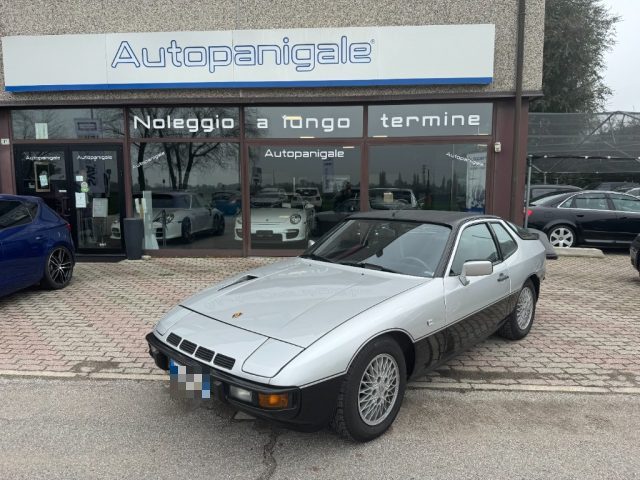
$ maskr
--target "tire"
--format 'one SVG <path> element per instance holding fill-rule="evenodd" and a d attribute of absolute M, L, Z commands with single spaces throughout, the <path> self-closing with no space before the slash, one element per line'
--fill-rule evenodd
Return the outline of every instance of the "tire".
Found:
<path fill-rule="evenodd" d="M 74 264 L 70 250 L 63 246 L 58 246 L 51 251 L 47 257 L 42 280 L 42 284 L 45 288 L 53 290 L 61 289 L 67 286 L 70 282 L 72 277 Z"/>
<path fill-rule="evenodd" d="M 185 218 L 182 222 L 181 231 L 181 237 L 184 243 L 192 243 L 193 239 L 193 236 L 191 228 L 191 222 L 189 218 Z"/>
<path fill-rule="evenodd" d="M 551 244 L 554 248 L 567 248 L 576 246 L 577 242 L 577 237 L 574 228 L 565 224 L 555 225 L 548 230 L 547 235 Z"/>
<path fill-rule="evenodd" d="M 214 233 L 215 235 L 220 236 L 224 234 L 225 228 L 225 221 L 223 216 L 219 216 L 218 219 L 215 224 Z"/>
<path fill-rule="evenodd" d="M 384 433 L 394 421 L 402 403 L 406 386 L 406 367 L 404 355 L 400 347 L 391 337 L 383 336 L 372 341 L 363 348 L 354 360 L 342 383 L 338 397 L 336 411 L 331 424 L 334 430 L 342 437 L 362 442 L 373 440 Z M 381 377 L 370 377 L 376 370 L 376 365 L 391 369 L 391 373 L 387 377 L 387 382 L 381 383 L 383 389 L 385 384 L 389 387 L 384 391 L 387 397 L 392 396 L 388 401 L 388 406 L 383 410 L 377 409 L 375 405 L 381 405 L 377 390 L 369 391 L 374 394 L 369 396 L 370 403 L 365 401 L 366 397 L 362 395 L 364 389 L 366 393 L 365 379 L 371 379 L 375 386 Z M 368 411 L 367 406 L 374 408 Z"/>
<path fill-rule="evenodd" d="M 509 316 L 507 320 L 497 332 L 502 337 L 512 340 L 519 340 L 525 337 L 529 332 L 534 321 L 536 305 L 536 290 L 531 280 L 527 280 L 518 295 L 518 299 L 513 311 Z"/>

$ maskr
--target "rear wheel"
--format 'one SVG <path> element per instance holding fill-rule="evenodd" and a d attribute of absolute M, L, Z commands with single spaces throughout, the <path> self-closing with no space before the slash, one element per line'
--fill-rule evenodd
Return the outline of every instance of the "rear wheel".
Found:
<path fill-rule="evenodd" d="M 406 386 L 406 366 L 403 352 L 397 343 L 390 337 L 381 337 L 374 340 L 364 347 L 354 360 L 342 384 L 338 398 L 337 406 L 332 426 L 341 436 L 359 441 L 369 441 L 383 434 L 394 421 L 402 402 Z"/>
<path fill-rule="evenodd" d="M 548 234 L 549 240 L 552 246 L 554 247 L 567 248 L 576 246 L 577 240 L 575 230 L 571 227 L 567 225 L 557 225 L 548 230 Z"/>
<path fill-rule="evenodd" d="M 51 251 L 47 258 L 42 282 L 45 287 L 51 289 L 60 289 L 66 287 L 71 280 L 73 272 L 73 259 L 71 253 L 66 247 L 60 246 Z"/>
<path fill-rule="evenodd" d="M 518 340 L 524 338 L 529 332 L 531 328 L 535 314 L 536 300 L 536 293 L 535 288 L 531 280 L 527 280 L 524 285 L 519 294 L 516 306 L 504 325 L 499 329 L 498 334 L 502 337 L 513 340 Z"/>

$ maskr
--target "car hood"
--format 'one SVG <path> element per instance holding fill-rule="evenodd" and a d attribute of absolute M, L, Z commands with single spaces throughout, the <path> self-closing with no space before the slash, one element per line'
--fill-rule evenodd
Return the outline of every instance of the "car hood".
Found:
<path fill-rule="evenodd" d="M 424 278 L 400 275 L 303 259 L 294 259 L 262 268 L 235 278 L 229 283 L 224 283 L 205 290 L 183 302 L 181 306 L 208 317 L 265 336 L 306 348 L 332 329 L 356 315 L 393 296 L 431 280 Z"/>

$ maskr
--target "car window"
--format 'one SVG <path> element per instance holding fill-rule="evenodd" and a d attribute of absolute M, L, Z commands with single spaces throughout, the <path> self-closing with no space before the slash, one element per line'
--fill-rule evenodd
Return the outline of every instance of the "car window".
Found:
<path fill-rule="evenodd" d="M 32 216 L 28 208 L 20 202 L 16 201 L 8 201 L 0 200 L 0 230 L 6 228 L 13 227 L 30 223 L 32 220 Z"/>
<path fill-rule="evenodd" d="M 192 201 L 192 208 L 198 208 L 202 207 L 202 206 L 197 196 L 195 196 L 195 195 L 191 197 Z"/>
<path fill-rule="evenodd" d="M 517 243 L 503 226 L 499 223 L 491 223 L 491 227 L 495 234 L 499 244 L 502 253 L 503 259 L 510 257 L 517 249 Z"/>
<path fill-rule="evenodd" d="M 531 202 L 531 206 L 543 206 L 550 205 L 561 202 L 564 199 L 568 197 L 571 199 L 571 196 L 565 192 L 563 193 L 550 195 L 539 198 Z M 561 209 L 564 205 L 560 205 Z"/>
<path fill-rule="evenodd" d="M 609 205 L 605 194 L 593 193 L 587 193 L 574 196 L 571 204 L 571 208 L 585 209 L 594 210 L 610 210 Z"/>
<path fill-rule="evenodd" d="M 464 229 L 461 235 L 452 265 L 450 274 L 456 276 L 461 274 L 463 264 L 468 261 L 491 261 L 493 264 L 499 262 L 500 258 L 495 243 L 486 223 L 480 223 L 468 227 Z"/>
<path fill-rule="evenodd" d="M 630 196 L 617 194 L 610 194 L 610 197 L 614 205 L 614 209 L 618 211 L 631 212 L 640 212 L 640 199 L 637 199 Z"/>

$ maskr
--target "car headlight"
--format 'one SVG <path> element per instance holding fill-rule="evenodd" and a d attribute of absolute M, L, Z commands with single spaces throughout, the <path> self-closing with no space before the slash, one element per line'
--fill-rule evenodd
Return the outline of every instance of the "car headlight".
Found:
<path fill-rule="evenodd" d="M 241 216 L 237 216 L 235 221 L 237 225 L 242 225 L 242 218 Z"/>
<path fill-rule="evenodd" d="M 166 215 L 166 223 L 169 223 L 173 221 L 174 219 L 174 214 L 172 213 Z"/>
<path fill-rule="evenodd" d="M 300 222 L 302 218 L 300 214 L 294 214 L 289 217 L 290 223 L 294 224 L 298 224 Z"/>

